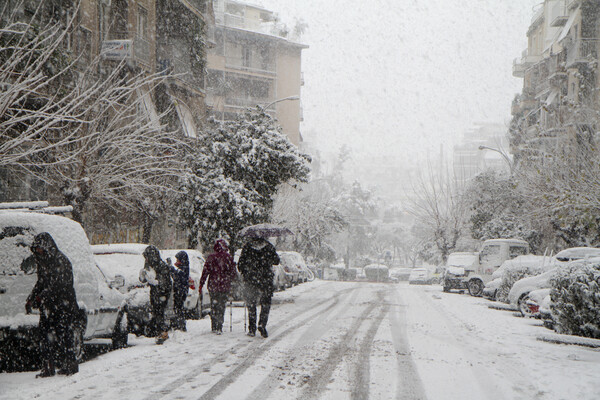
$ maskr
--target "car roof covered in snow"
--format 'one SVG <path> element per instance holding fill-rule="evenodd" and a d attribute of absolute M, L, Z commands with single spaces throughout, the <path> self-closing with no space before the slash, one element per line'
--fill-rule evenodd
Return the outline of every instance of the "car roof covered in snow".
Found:
<path fill-rule="evenodd" d="M 148 246 L 147 244 L 133 243 L 115 243 L 113 244 L 102 244 L 92 245 L 92 252 L 95 254 L 110 254 L 114 253 L 129 254 L 134 254 L 141 255 Z"/>
<path fill-rule="evenodd" d="M 584 247 L 575 247 L 563 250 L 557 253 L 555 257 L 557 260 L 565 262 L 566 261 L 579 260 L 594 257 L 600 257 L 600 248 Z"/>

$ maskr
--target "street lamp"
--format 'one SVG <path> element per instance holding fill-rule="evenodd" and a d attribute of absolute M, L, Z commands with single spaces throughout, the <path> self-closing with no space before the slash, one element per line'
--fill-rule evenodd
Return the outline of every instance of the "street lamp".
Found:
<path fill-rule="evenodd" d="M 271 106 L 275 104 L 283 101 L 292 100 L 300 100 L 300 97 L 297 95 L 293 95 L 295 96 L 290 96 L 276 100 L 264 106 L 259 106 L 261 107 L 263 111 L 268 109 Z"/>
<path fill-rule="evenodd" d="M 501 150 L 486 146 L 482 145 L 481 145 L 477 148 L 480 150 L 489 150 L 494 151 L 500 154 L 509 167 L 511 176 L 513 173 L 513 162 L 507 154 Z"/>

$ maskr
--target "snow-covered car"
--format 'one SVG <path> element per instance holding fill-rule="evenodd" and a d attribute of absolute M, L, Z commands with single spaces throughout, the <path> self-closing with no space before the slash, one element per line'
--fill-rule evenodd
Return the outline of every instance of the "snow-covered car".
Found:
<path fill-rule="evenodd" d="M 389 273 L 391 278 L 395 278 L 399 281 L 406 281 L 408 280 L 412 270 L 412 268 L 398 267 L 400 268 L 394 268 L 390 269 Z"/>
<path fill-rule="evenodd" d="M 274 273 L 273 284 L 276 291 L 280 291 L 285 290 L 286 287 L 288 283 L 287 284 L 287 279 L 284 271 L 282 266 L 280 265 L 273 265 L 272 268 Z"/>
<path fill-rule="evenodd" d="M 168 249 L 166 250 L 160 250 L 161 258 L 171 265 L 176 261 L 175 256 L 179 251 L 184 251 L 188 254 L 189 264 L 189 288 L 187 297 L 185 301 L 184 306 L 188 318 L 195 319 L 199 319 L 210 312 L 210 296 L 206 284 L 203 286 L 201 294 L 198 288 L 205 261 L 203 255 L 200 251 L 192 249 Z"/>
<path fill-rule="evenodd" d="M 284 271 L 286 278 L 288 286 L 297 285 L 300 281 L 300 270 L 297 266 L 299 261 L 296 255 L 300 255 L 295 252 L 283 251 L 278 252 L 280 260 L 279 266 L 280 264 Z"/>
<path fill-rule="evenodd" d="M 44 232 L 50 233 L 61 252 L 65 254 L 72 264 L 75 290 L 78 304 L 82 311 L 81 318 L 74 331 L 77 357 L 82 358 L 84 340 L 95 338 L 111 338 L 114 348 L 127 346 L 127 309 L 124 295 L 117 290 L 123 283 L 123 277 L 107 278 L 96 265 L 87 236 L 80 224 L 66 217 L 36 213 L 0 212 L 0 252 L 2 256 L 0 260 L 0 369 L 23 369 L 36 368 L 41 357 L 37 353 L 39 340 L 37 326 L 39 322 L 39 314 L 35 313 L 27 315 L 25 311 L 26 300 L 37 280 L 35 265 L 31 260 L 32 255 L 29 249 L 35 235 Z"/>
<path fill-rule="evenodd" d="M 553 268 L 553 258 L 545 256 L 531 255 L 520 255 L 515 258 L 504 261 L 500 267 L 493 272 L 491 281 L 486 284 L 483 290 L 483 296 L 492 300 L 505 300 L 508 293 L 514 283 L 525 275 L 536 275 Z"/>
<path fill-rule="evenodd" d="M 453 290 L 457 290 L 462 291 L 466 289 L 473 296 L 480 296 L 484 288 L 483 280 L 478 275 L 472 276 L 478 265 L 479 254 L 475 252 L 454 252 L 449 255 L 447 262 L 447 267 L 444 273 L 442 284 L 444 293 Z"/>
<path fill-rule="evenodd" d="M 364 267 L 364 272 L 368 281 L 375 282 L 387 282 L 389 279 L 389 269 L 386 265 L 378 264 L 370 264 Z"/>
<path fill-rule="evenodd" d="M 428 269 L 424 268 L 413 268 L 408 279 L 410 285 L 411 284 L 431 284 L 431 280 L 432 278 L 430 273 Z"/>
<path fill-rule="evenodd" d="M 541 318 L 540 307 L 546 298 L 549 297 L 551 289 L 549 288 L 540 289 L 531 291 L 525 298 L 521 303 L 520 311 L 523 317 L 530 317 Z"/>
<path fill-rule="evenodd" d="M 529 293 L 535 290 L 550 288 L 550 280 L 559 268 L 566 266 L 573 262 L 585 262 L 600 261 L 600 248 L 594 248 L 578 247 L 564 250 L 556 254 L 552 263 L 553 268 L 539 275 L 527 277 L 516 282 L 512 287 L 508 295 L 508 299 L 509 303 L 516 306 L 521 310 L 524 306 L 524 301 Z"/>

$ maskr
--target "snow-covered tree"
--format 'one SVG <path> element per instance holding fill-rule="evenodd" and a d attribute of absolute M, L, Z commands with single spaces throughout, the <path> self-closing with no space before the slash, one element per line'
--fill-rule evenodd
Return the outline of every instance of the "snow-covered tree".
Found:
<path fill-rule="evenodd" d="M 275 120 L 258 106 L 234 120 L 222 123 L 211 120 L 199 139 L 197 154 L 193 154 L 190 163 L 190 171 L 182 178 L 183 195 L 179 203 L 179 218 L 181 223 L 190 230 L 190 245 L 195 244 L 196 236 L 200 232 L 202 245 L 209 248 L 217 237 L 227 237 L 234 248 L 239 245 L 238 232 L 247 225 L 268 221 L 271 214 L 275 194 L 283 183 L 307 182 L 310 171 L 309 165 L 310 157 L 302 153 L 288 140 Z"/>
<path fill-rule="evenodd" d="M 293 242 L 294 250 L 299 252 L 307 259 L 331 262 L 335 261 L 335 251 L 331 245 L 332 234 L 339 232 L 347 225 L 347 221 L 333 198 L 332 192 L 327 179 L 319 179 L 303 185 L 298 189 L 287 187 L 282 190 L 276 198 L 273 213 L 273 221 L 289 228 L 294 232 Z"/>

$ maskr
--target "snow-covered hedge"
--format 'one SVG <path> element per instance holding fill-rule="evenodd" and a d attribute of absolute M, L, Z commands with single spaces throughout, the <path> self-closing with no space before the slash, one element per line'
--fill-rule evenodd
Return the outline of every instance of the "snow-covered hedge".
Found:
<path fill-rule="evenodd" d="M 557 274 L 551 279 L 552 287 L 550 294 L 552 301 L 551 308 L 555 323 L 556 332 L 594 338 L 600 338 L 600 264 L 580 263 L 574 263 L 558 270 Z"/>

